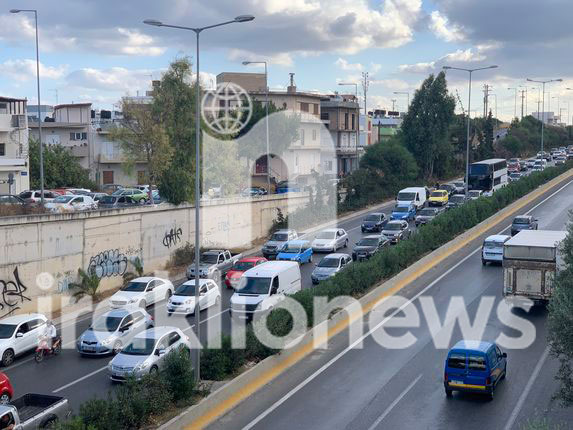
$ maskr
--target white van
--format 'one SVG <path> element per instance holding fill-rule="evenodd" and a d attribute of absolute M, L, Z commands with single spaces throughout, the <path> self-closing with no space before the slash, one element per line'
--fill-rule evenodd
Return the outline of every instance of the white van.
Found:
<path fill-rule="evenodd" d="M 427 196 L 427 189 L 424 187 L 410 187 L 401 190 L 398 194 L 396 200 L 397 205 L 403 204 L 407 205 L 411 203 L 415 205 L 417 211 L 424 207 L 426 202 Z"/>
<path fill-rule="evenodd" d="M 491 235 L 486 238 L 482 246 L 482 265 L 486 265 L 488 261 L 489 262 L 502 263 L 503 259 L 503 255 L 504 243 L 512 237 L 508 235 Z"/>
<path fill-rule="evenodd" d="M 241 277 L 237 288 L 231 298 L 231 314 L 239 318 L 246 319 L 252 318 L 256 313 L 269 310 L 279 302 L 287 295 L 293 294 L 301 290 L 301 275 L 299 263 L 290 261 L 268 261 L 244 272 Z"/>

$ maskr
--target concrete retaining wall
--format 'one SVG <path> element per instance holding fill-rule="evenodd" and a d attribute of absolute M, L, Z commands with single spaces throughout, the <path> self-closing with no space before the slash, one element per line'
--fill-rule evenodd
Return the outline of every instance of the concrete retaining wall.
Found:
<path fill-rule="evenodd" d="M 93 268 L 102 281 L 102 290 L 118 287 L 121 283 L 122 274 L 132 269 L 130 262 L 137 257 L 143 261 L 145 272 L 162 271 L 174 251 L 189 242 L 194 243 L 195 224 L 194 207 L 190 205 L 178 206 L 163 205 L 154 207 L 120 209 L 101 212 L 58 214 L 35 216 L 0 218 L 0 318 L 12 312 L 23 312 L 37 309 L 36 304 L 39 297 L 50 297 L 53 310 L 57 310 L 69 302 L 68 285 L 76 279 L 78 268 Z M 249 248 L 253 241 L 266 236 L 279 207 L 285 215 L 308 203 L 307 193 L 292 193 L 251 200 L 242 198 L 219 199 L 202 202 L 201 217 L 202 247 Z"/>

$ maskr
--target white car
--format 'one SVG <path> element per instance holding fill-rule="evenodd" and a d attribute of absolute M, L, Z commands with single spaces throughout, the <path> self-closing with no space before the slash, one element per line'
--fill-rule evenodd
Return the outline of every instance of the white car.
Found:
<path fill-rule="evenodd" d="M 37 190 L 33 190 L 31 191 L 24 191 L 19 194 L 19 197 L 23 200 L 36 203 L 41 202 L 41 191 Z M 50 202 L 60 195 L 60 194 L 50 191 L 44 190 L 44 202 Z"/>
<path fill-rule="evenodd" d="M 108 370 L 111 380 L 117 382 L 125 382 L 128 376 L 133 376 L 138 379 L 147 374 L 157 373 L 162 366 L 166 356 L 170 353 L 179 349 L 185 349 L 190 352 L 191 350 L 191 344 L 189 338 L 179 329 L 175 327 L 168 327 L 164 326 L 149 329 L 137 334 L 129 344 L 123 348 L 121 352 L 114 357 L 108 364 Z"/>
<path fill-rule="evenodd" d="M 170 298 L 174 290 L 173 284 L 169 280 L 153 277 L 141 277 L 131 280 L 127 285 L 110 297 L 110 307 L 113 309 L 122 308 L 128 306 L 138 306 L 145 309 L 148 306 Z"/>
<path fill-rule="evenodd" d="M 0 349 L 1 365 L 8 366 L 13 363 L 15 357 L 33 349 L 37 348 L 39 336 L 44 332 L 47 319 L 43 314 L 26 314 L 22 315 L 12 316 L 0 320 Z"/>
<path fill-rule="evenodd" d="M 336 252 L 336 250 L 340 248 L 347 247 L 349 241 L 347 232 L 343 229 L 337 228 L 333 228 L 329 229 L 326 229 L 318 233 L 316 237 L 312 242 L 311 247 L 312 245 L 313 252 Z"/>
<path fill-rule="evenodd" d="M 51 211 L 56 212 L 68 212 L 90 210 L 97 209 L 98 204 L 94 201 L 92 197 L 85 195 L 63 195 L 57 197 L 50 202 L 45 204 L 45 208 Z"/>
<path fill-rule="evenodd" d="M 185 315 L 194 314 L 195 308 L 195 279 L 187 281 L 178 287 L 168 301 L 167 309 L 168 315 L 175 314 L 181 314 Z M 199 301 L 200 311 L 213 306 L 219 305 L 221 298 L 220 288 L 213 279 L 200 279 L 200 292 Z"/>

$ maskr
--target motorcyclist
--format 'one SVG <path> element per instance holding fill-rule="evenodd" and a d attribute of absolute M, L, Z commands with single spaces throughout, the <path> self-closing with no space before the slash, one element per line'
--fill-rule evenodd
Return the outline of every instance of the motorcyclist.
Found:
<path fill-rule="evenodd" d="M 56 343 L 58 341 L 57 330 L 55 326 L 51 320 L 48 320 L 45 327 L 43 335 L 47 342 L 51 350 L 53 347 Z"/>

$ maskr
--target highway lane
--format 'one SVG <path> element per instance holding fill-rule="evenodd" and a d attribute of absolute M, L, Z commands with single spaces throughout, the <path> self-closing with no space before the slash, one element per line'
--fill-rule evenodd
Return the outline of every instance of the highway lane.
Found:
<path fill-rule="evenodd" d="M 33 353 L 17 358 L 12 366 L 2 369 L 10 378 L 18 395 L 30 392 L 61 395 L 69 398 L 72 407 L 76 408 L 83 402 L 96 396 L 103 397 L 114 387 L 108 379 L 106 367 L 111 357 L 81 357 L 75 350 L 75 339 L 91 324 L 92 314 L 86 314 L 74 324 L 67 324 L 63 332 L 65 349 L 60 357 L 49 357 L 38 365 L 33 359 Z M 232 292 L 223 285 L 221 289 L 222 297 L 220 308 L 212 308 L 202 312 L 201 341 L 204 345 L 216 332 L 231 333 L 231 321 L 228 311 Z M 156 326 L 169 325 L 178 327 L 190 335 L 194 326 L 194 317 L 167 316 L 165 303 L 160 303 L 146 310 L 154 316 Z M 360 224 L 365 214 L 347 219 L 335 224 L 348 231 L 349 237 L 349 246 L 347 250 L 342 249 L 338 251 L 351 253 L 352 245 L 361 238 Z M 318 254 L 313 257 L 313 263 L 302 265 L 301 270 L 304 288 L 312 288 L 310 274 L 316 264 L 324 254 Z M 387 203 L 380 206 L 385 213 L 389 212 L 394 203 Z M 104 308 L 95 313 L 99 314 L 108 309 Z M 185 280 L 179 280 L 173 284 L 178 285 Z M 62 334 L 62 328 L 58 326 L 58 331 Z M 379 211 L 377 206 L 371 212 Z M 311 240 L 315 235 L 308 235 Z"/>
<path fill-rule="evenodd" d="M 490 402 L 479 396 L 456 394 L 452 400 L 445 397 L 442 380 L 444 359 L 447 349 L 434 346 L 418 299 L 409 304 L 421 315 L 422 326 L 410 329 L 418 341 L 406 349 L 390 349 L 382 347 L 369 335 L 364 340 L 362 349 L 346 349 L 349 343 L 346 334 L 337 335 L 327 351 L 317 351 L 241 404 L 209 427 L 215 429 L 253 428 L 258 429 L 326 429 L 330 428 L 365 429 L 402 428 L 406 429 L 435 428 L 517 428 L 528 417 L 545 414 L 553 418 L 572 421 L 571 411 L 559 410 L 551 401 L 555 363 L 546 355 L 546 311 L 542 308 L 534 308 L 528 314 L 515 309 L 512 315 L 524 318 L 533 324 L 536 330 L 535 341 L 526 349 L 508 349 L 508 378 L 498 386 L 495 400 Z M 401 293 L 410 299 L 423 291 L 423 297 L 431 298 L 442 322 L 454 296 L 462 297 L 472 322 L 482 298 L 488 296 L 494 309 L 485 322 L 483 339 L 495 339 L 501 333 L 514 337 L 520 333 L 503 324 L 495 311 L 501 300 L 502 271 L 500 266 L 482 266 L 479 253 L 474 251 L 481 245 L 476 241 L 436 269 L 418 279 Z M 539 218 L 541 229 L 563 229 L 568 218 L 568 210 L 573 207 L 573 185 L 569 185 L 531 212 Z M 449 346 L 462 337 L 456 325 Z M 405 334 L 405 328 L 385 329 L 395 336 Z M 375 315 L 375 321 L 381 321 L 382 315 Z M 378 337 L 382 330 L 377 330 L 372 334 Z M 500 232 L 500 226 L 491 232 Z M 365 324 L 365 330 L 372 326 Z"/>

